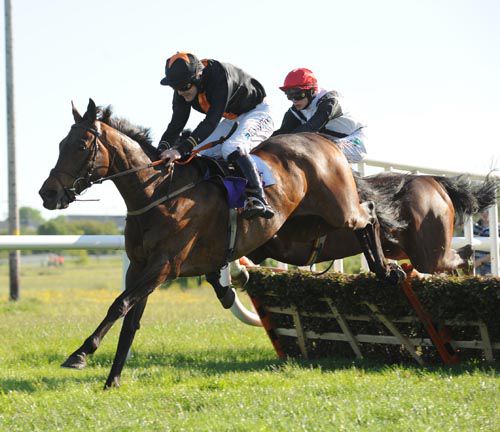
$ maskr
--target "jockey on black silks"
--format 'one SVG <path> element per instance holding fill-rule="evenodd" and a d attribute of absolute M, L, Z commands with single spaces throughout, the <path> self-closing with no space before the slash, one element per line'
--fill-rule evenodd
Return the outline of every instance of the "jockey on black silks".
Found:
<path fill-rule="evenodd" d="M 366 139 L 364 125 L 353 118 L 346 108 L 345 103 L 338 92 L 325 90 L 318 87 L 317 79 L 311 70 L 304 68 L 299 68 L 291 71 L 286 77 L 284 83 L 280 88 L 293 103 L 292 107 L 285 113 L 281 127 L 272 135 L 303 132 L 320 132 L 327 135 L 344 153 L 348 161 L 352 163 L 359 162 L 363 159 L 366 153 L 365 145 Z"/>
<path fill-rule="evenodd" d="M 223 159 L 238 166 L 247 181 L 247 195 L 242 216 L 249 219 L 259 216 L 272 219 L 274 212 L 266 200 L 260 176 L 253 160 L 249 154 L 251 150 L 273 134 L 273 124 L 269 107 L 265 100 L 266 93 L 262 85 L 242 70 L 230 64 L 210 59 L 201 61 L 195 56 L 189 53 L 180 52 L 167 59 L 165 70 L 165 77 L 161 80 L 161 84 L 170 86 L 175 90 L 173 101 L 173 112 L 171 120 L 158 145 L 162 158 L 171 161 L 187 157 L 193 150 L 218 139 L 222 136 L 227 136 L 235 122 L 239 122 L 236 131 L 223 143 L 201 151 L 202 155 Z M 188 120 L 192 108 L 207 115 L 193 131 L 187 139 L 181 140 L 180 144 L 172 148 L 172 143 L 176 142 Z"/>

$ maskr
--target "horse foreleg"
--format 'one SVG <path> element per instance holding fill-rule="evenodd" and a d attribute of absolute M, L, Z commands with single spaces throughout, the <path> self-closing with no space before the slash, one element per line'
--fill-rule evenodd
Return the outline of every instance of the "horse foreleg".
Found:
<path fill-rule="evenodd" d="M 386 268 L 381 258 L 379 251 L 376 250 L 376 242 L 373 241 L 374 233 L 374 227 L 372 224 L 368 224 L 365 228 L 359 229 L 355 231 L 356 236 L 361 246 L 364 255 L 368 264 L 369 270 L 373 272 L 379 277 L 385 278 L 386 273 Z"/>
<path fill-rule="evenodd" d="M 109 310 L 106 317 L 92 334 L 92 335 L 87 338 L 82 345 L 69 356 L 61 365 L 63 367 L 78 369 L 84 369 L 87 365 L 87 356 L 93 354 L 97 349 L 101 340 L 108 331 L 119 316 L 115 318 L 110 315 L 110 311 Z"/>
<path fill-rule="evenodd" d="M 86 367 L 87 357 L 96 351 L 105 335 L 118 319 L 125 316 L 137 303 L 149 295 L 165 278 L 167 264 L 162 266 L 151 268 L 143 268 L 141 272 L 135 271 L 132 263 L 127 273 L 127 288 L 114 301 L 110 307 L 104 319 L 95 330 L 84 342 L 77 350 L 73 352 L 61 366 L 70 368 L 81 369 Z M 138 274 L 142 275 L 138 280 L 136 276 Z"/>
<path fill-rule="evenodd" d="M 382 248 L 380 237 L 380 226 L 375 211 L 374 204 L 370 202 L 360 204 L 367 210 L 369 217 L 369 221 L 365 227 L 354 230 L 370 269 L 374 273 L 381 279 L 387 280 L 392 283 L 397 283 L 407 276 L 400 266 L 396 264 L 387 265 Z"/>
<path fill-rule="evenodd" d="M 125 316 L 119 338 L 117 349 L 111 370 L 105 384 L 105 389 L 113 387 L 118 387 L 120 383 L 120 376 L 127 358 L 128 354 L 136 333 L 140 326 L 140 321 L 146 306 L 148 297 L 145 297 L 136 304 Z"/>

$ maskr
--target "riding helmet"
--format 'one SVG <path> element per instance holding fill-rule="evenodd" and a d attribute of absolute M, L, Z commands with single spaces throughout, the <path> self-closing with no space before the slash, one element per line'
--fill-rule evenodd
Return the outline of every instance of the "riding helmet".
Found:
<path fill-rule="evenodd" d="M 161 85 L 167 85 L 175 88 L 179 88 L 189 83 L 196 83 L 203 66 L 197 57 L 190 53 L 182 52 L 178 52 L 166 60 L 165 68 L 165 77 L 160 81 Z"/>
<path fill-rule="evenodd" d="M 286 92 L 288 90 L 292 88 L 296 88 L 304 90 L 311 90 L 317 91 L 318 87 L 317 80 L 312 71 L 306 68 L 297 68 L 288 73 L 285 79 L 283 86 L 280 87 L 281 90 Z"/>

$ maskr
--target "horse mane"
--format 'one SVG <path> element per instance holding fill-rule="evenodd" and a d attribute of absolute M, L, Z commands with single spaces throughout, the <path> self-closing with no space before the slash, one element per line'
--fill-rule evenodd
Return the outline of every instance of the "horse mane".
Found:
<path fill-rule="evenodd" d="M 111 105 L 104 107 L 97 107 L 97 119 L 122 133 L 138 143 L 145 152 L 149 155 L 153 155 L 157 157 L 157 150 L 152 143 L 151 132 L 150 128 L 134 125 L 129 120 L 114 116 Z"/>
<path fill-rule="evenodd" d="M 393 177 L 390 182 L 380 181 L 372 181 L 375 176 L 362 178 L 357 172 L 353 171 L 354 178 L 361 201 L 375 201 L 375 211 L 380 224 L 381 229 L 388 241 L 395 241 L 394 236 L 394 232 L 403 230 L 407 228 L 407 222 L 402 220 L 400 212 L 401 208 L 399 202 L 394 200 L 394 191 L 401 189 L 401 178 L 397 183 Z"/>

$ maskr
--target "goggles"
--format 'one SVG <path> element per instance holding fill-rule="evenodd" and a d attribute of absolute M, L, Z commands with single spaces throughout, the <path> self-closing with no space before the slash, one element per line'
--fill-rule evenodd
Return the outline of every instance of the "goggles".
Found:
<path fill-rule="evenodd" d="M 307 97 L 307 92 L 303 90 L 297 91 L 298 90 L 293 90 L 291 91 L 287 91 L 286 94 L 287 99 L 291 101 L 299 101 Z"/>
<path fill-rule="evenodd" d="M 177 88 L 174 89 L 178 92 L 185 92 L 191 89 L 194 84 L 191 82 L 189 82 L 185 84 L 181 87 Z"/>

